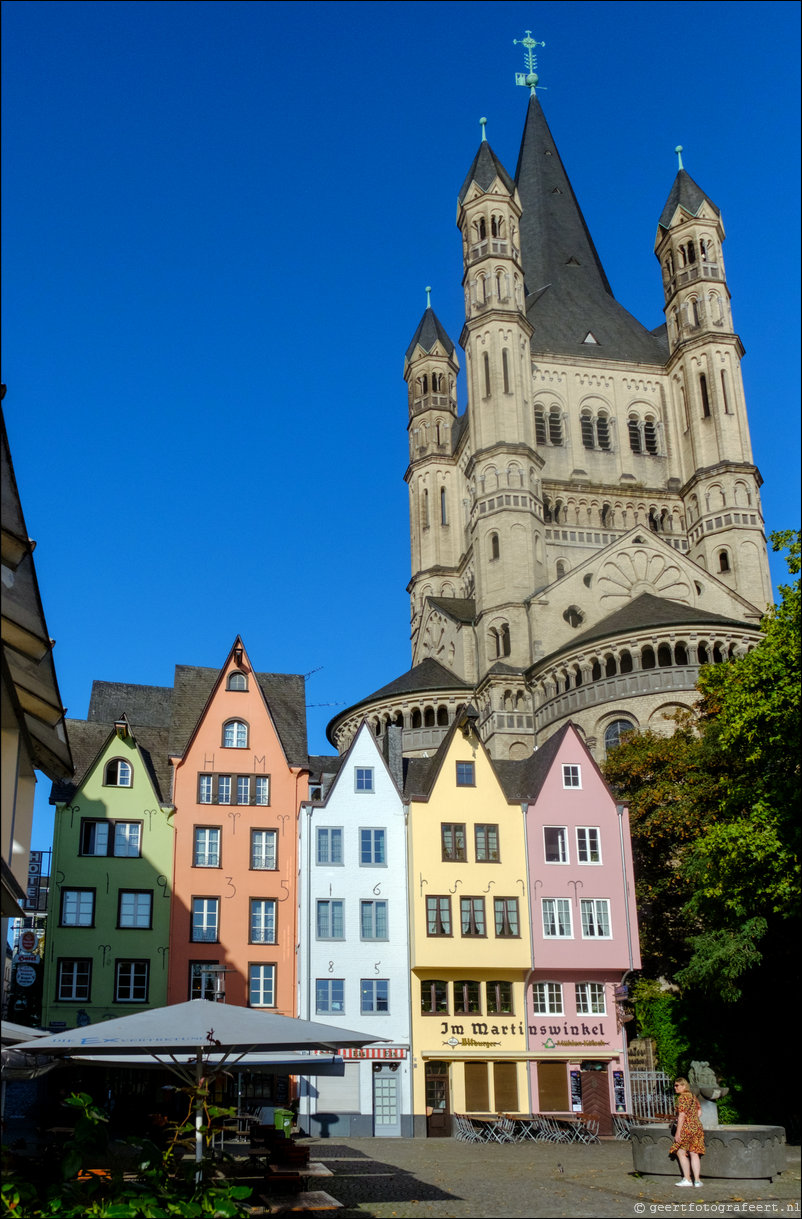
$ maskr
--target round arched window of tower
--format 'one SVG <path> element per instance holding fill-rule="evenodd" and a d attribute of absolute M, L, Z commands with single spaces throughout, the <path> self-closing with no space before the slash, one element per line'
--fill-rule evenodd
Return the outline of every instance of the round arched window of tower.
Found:
<path fill-rule="evenodd" d="M 607 755 L 613 749 L 620 745 L 627 736 L 636 730 L 635 726 L 629 719 L 615 719 L 606 727 L 604 736 L 605 752 Z"/>

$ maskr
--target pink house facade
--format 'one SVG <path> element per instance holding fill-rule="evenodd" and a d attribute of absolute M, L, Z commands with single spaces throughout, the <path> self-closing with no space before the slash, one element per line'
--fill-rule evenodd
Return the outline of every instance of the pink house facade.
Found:
<path fill-rule="evenodd" d="M 599 1118 L 601 1133 L 612 1133 L 612 1114 L 629 1109 L 626 1043 L 620 1004 L 626 977 L 640 966 L 633 869 L 627 809 L 617 803 L 577 730 L 569 722 L 533 755 L 526 817 L 533 967 L 526 995 L 531 1100 L 534 1112 L 583 1112 Z"/>

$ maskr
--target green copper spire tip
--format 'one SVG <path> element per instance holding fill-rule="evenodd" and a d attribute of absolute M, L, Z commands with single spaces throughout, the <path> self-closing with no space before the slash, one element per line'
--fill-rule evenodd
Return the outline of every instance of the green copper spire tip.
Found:
<path fill-rule="evenodd" d="M 486 131 L 487 117 L 481 117 L 479 121 L 480 125 L 482 129 L 482 142 L 486 142 Z"/>
<path fill-rule="evenodd" d="M 529 87 L 532 96 L 536 96 L 536 89 L 540 80 L 535 69 L 537 65 L 535 50 L 537 46 L 545 47 L 545 42 L 539 42 L 531 37 L 531 30 L 525 30 L 526 36 L 523 40 L 513 39 L 513 45 L 521 45 L 525 48 L 526 72 L 516 74 L 516 85 Z"/>
<path fill-rule="evenodd" d="M 432 289 L 431 286 L 427 286 L 425 289 L 427 296 L 427 309 L 431 309 L 431 293 Z"/>
<path fill-rule="evenodd" d="M 680 171 L 684 168 L 682 158 L 683 145 L 677 145 L 674 150 L 678 157 L 678 167 Z"/>

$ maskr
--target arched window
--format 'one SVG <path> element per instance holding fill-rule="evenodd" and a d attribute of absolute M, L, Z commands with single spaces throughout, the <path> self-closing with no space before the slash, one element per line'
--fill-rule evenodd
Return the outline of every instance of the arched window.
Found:
<path fill-rule="evenodd" d="M 448 711 L 446 707 L 442 706 L 437 709 L 437 715 L 436 717 L 438 726 L 448 726 Z"/>
<path fill-rule="evenodd" d="M 422 716 L 419 708 L 415 708 L 412 712 L 411 719 L 411 729 L 419 729 L 422 725 Z"/>
<path fill-rule="evenodd" d="M 619 671 L 623 674 L 629 673 L 633 671 L 633 663 L 631 654 L 627 649 L 621 652 L 619 660 Z"/>
<path fill-rule="evenodd" d="M 535 426 L 535 436 L 536 444 L 545 446 L 547 442 L 547 433 L 545 416 L 542 408 L 536 407 L 534 412 Z"/>
<path fill-rule="evenodd" d="M 583 411 L 580 418 L 581 428 L 581 435 L 583 446 L 587 449 L 593 449 L 595 440 L 593 422 L 592 416 L 589 411 Z"/>
<path fill-rule="evenodd" d="M 643 435 L 645 451 L 650 454 L 656 454 L 658 450 L 657 439 L 657 431 L 654 419 L 647 416 L 643 425 Z"/>
<path fill-rule="evenodd" d="M 568 569 L 566 561 L 559 559 L 556 564 L 556 575 L 559 580 L 566 574 Z"/>
<path fill-rule="evenodd" d="M 429 513 L 428 490 L 424 488 L 422 500 L 422 509 L 421 513 L 422 525 L 423 528 L 428 528 L 429 524 Z"/>
<path fill-rule="evenodd" d="M 641 668 L 644 670 L 654 669 L 656 666 L 656 660 L 654 651 L 651 646 L 646 646 L 642 649 L 641 658 Z"/>
<path fill-rule="evenodd" d="M 623 719 L 618 719 L 611 722 L 605 730 L 604 740 L 606 753 L 617 747 L 627 735 L 635 731 L 635 726 L 631 721 Z"/>
<path fill-rule="evenodd" d="M 641 433 L 638 419 L 634 416 L 630 416 L 628 420 L 628 428 L 630 447 L 633 453 L 638 454 L 642 452 L 642 446 Z"/>
<path fill-rule="evenodd" d="M 699 376 L 699 385 L 702 404 L 703 417 L 710 417 L 711 413 L 709 396 L 706 375 L 702 372 Z"/>
<path fill-rule="evenodd" d="M 602 672 L 600 663 L 598 659 L 594 659 L 591 670 L 591 680 L 596 681 L 600 680 L 602 676 Z"/>
<path fill-rule="evenodd" d="M 617 669 L 616 659 L 612 653 L 606 655 L 605 660 L 605 677 L 612 677 L 616 675 Z"/>
<path fill-rule="evenodd" d="M 487 228 L 486 221 L 485 217 L 480 217 L 478 224 L 478 235 L 480 241 L 485 239 L 487 234 Z"/>
<path fill-rule="evenodd" d="M 553 514 L 551 502 L 548 497 L 544 496 L 543 501 L 543 517 L 545 523 L 553 523 Z"/>
<path fill-rule="evenodd" d="M 238 672 L 233 672 L 229 674 L 227 685 L 227 689 L 231 691 L 243 691 L 247 690 L 247 678 L 245 674 Z"/>
<path fill-rule="evenodd" d="M 104 785 L 108 786 L 125 787 L 132 787 L 132 767 L 127 761 L 120 759 L 113 759 L 106 764 L 104 775 Z"/>
<path fill-rule="evenodd" d="M 719 573 L 727 573 L 731 571 L 730 567 L 729 556 L 727 550 L 721 550 L 718 555 L 719 561 Z"/>
<path fill-rule="evenodd" d="M 612 527 L 613 523 L 613 516 L 611 507 L 609 503 L 605 503 L 602 507 L 601 512 L 601 526 L 606 529 Z"/>
<path fill-rule="evenodd" d="M 611 446 L 610 440 L 609 421 L 608 417 L 604 414 L 600 414 L 597 419 L 596 423 L 597 443 L 599 448 L 604 451 L 609 451 Z"/>
<path fill-rule="evenodd" d="M 502 350 L 502 363 L 503 385 L 503 389 L 505 393 L 510 393 L 510 388 L 509 369 L 508 352 L 506 348 Z"/>
<path fill-rule="evenodd" d="M 509 625 L 505 623 L 501 628 L 500 637 L 500 655 L 503 657 L 509 657 L 511 650 L 511 642 Z"/>
<path fill-rule="evenodd" d="M 237 720 L 232 720 L 225 723 L 223 730 L 223 739 L 222 743 L 224 748 L 247 748 L 249 731 L 248 725 L 245 721 Z"/>
<path fill-rule="evenodd" d="M 671 667 L 673 662 L 671 647 L 666 643 L 658 645 L 657 659 L 659 667 Z"/>
<path fill-rule="evenodd" d="M 686 647 L 683 643 L 677 643 L 674 648 L 675 662 L 677 665 L 686 666 L 688 663 L 688 655 Z"/>
<path fill-rule="evenodd" d="M 433 707 L 428 707 L 424 709 L 423 726 L 426 727 L 435 727 L 435 713 Z"/>
<path fill-rule="evenodd" d="M 499 537 L 498 533 L 494 532 L 490 534 L 490 559 L 491 561 L 499 559 L 500 555 L 500 550 Z"/>
<path fill-rule="evenodd" d="M 483 357 L 484 385 L 484 393 L 485 397 L 489 397 L 491 392 L 490 369 L 489 355 L 484 352 Z"/>
<path fill-rule="evenodd" d="M 440 493 L 440 507 L 441 525 L 448 525 L 447 512 L 447 507 L 446 492 L 445 488 L 441 488 Z"/>

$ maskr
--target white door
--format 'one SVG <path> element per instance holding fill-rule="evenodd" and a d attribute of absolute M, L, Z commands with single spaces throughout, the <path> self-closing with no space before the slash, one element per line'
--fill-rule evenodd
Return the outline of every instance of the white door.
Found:
<path fill-rule="evenodd" d="M 399 1106 L 399 1064 L 387 1064 L 373 1063 L 373 1093 L 374 1137 L 400 1137 L 401 1129 Z"/>

